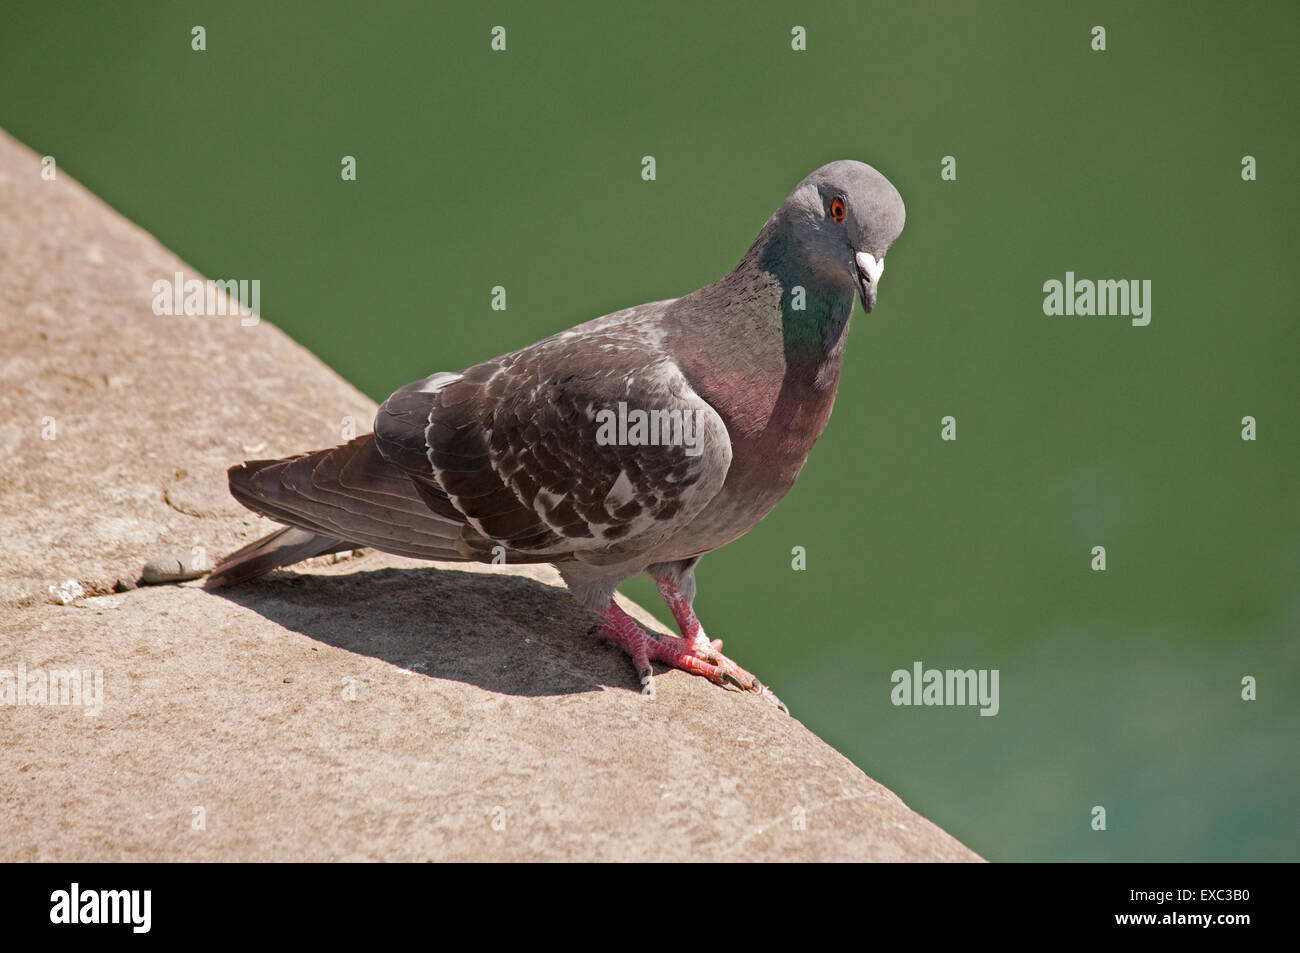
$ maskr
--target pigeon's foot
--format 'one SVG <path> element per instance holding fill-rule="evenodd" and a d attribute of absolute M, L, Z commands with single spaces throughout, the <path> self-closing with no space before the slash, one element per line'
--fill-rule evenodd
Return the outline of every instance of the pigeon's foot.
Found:
<path fill-rule="evenodd" d="M 655 691 L 651 661 L 659 661 L 689 673 L 702 676 L 729 689 L 758 694 L 788 713 L 783 703 L 753 675 L 722 654 L 719 641 L 711 642 L 705 638 L 687 639 L 646 632 L 612 600 L 602 616 L 606 623 L 597 630 L 601 637 L 621 647 L 631 659 L 641 682 L 643 694 L 653 698 Z"/>

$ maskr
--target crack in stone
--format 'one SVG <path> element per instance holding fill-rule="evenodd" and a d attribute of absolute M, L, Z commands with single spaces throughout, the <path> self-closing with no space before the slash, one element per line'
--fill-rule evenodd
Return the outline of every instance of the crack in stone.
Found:
<path fill-rule="evenodd" d="M 165 504 L 169 507 L 177 512 L 190 517 L 202 519 L 204 515 L 203 513 L 187 509 L 172 501 L 168 488 L 164 488 L 162 496 Z"/>

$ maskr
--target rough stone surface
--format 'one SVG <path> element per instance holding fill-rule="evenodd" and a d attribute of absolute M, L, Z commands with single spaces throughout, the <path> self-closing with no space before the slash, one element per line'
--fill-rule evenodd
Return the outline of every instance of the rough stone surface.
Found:
<path fill-rule="evenodd" d="M 150 310 L 152 281 L 191 270 L 60 172 L 57 183 L 41 182 L 37 156 L 0 133 L 0 497 L 0 670 L 83 670 L 88 690 L 102 676 L 99 710 L 50 703 L 0 706 L 0 860 L 339 860 L 615 859 L 975 860 L 979 858 L 801 726 L 763 702 L 675 671 L 659 675 L 656 699 L 640 697 L 626 658 L 586 633 L 592 621 L 565 595 L 551 567 L 442 566 L 371 553 L 288 572 L 221 594 L 194 583 L 110 593 L 116 579 L 134 580 L 148 558 L 198 546 L 217 556 L 272 528 L 227 497 L 223 469 L 244 457 L 288 454 L 337 442 L 345 415 L 366 429 L 374 405 L 266 322 L 243 328 L 238 319 L 157 317 Z M 48 590 L 71 579 L 87 592 L 60 606 Z M 55 440 L 42 439 L 45 416 L 55 418 Z"/>
<path fill-rule="evenodd" d="M 201 275 L 60 171 L 54 181 L 42 181 L 38 157 L 0 131 L 0 500 L 0 605 L 45 602 L 49 587 L 74 576 L 89 592 L 109 592 L 118 577 L 135 579 L 150 558 L 200 546 L 217 556 L 263 531 L 264 526 L 223 491 L 225 468 L 243 459 L 276 457 L 338 444 L 346 417 L 363 433 L 370 427 L 375 405 L 267 322 L 245 327 L 239 317 L 175 317 L 154 315 L 152 284 L 182 271 L 187 279 Z"/>

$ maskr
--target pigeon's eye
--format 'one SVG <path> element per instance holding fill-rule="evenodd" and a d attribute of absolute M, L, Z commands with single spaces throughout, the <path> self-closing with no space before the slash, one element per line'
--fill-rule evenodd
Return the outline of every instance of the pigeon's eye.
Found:
<path fill-rule="evenodd" d="M 836 197 L 832 202 L 830 206 L 830 214 L 832 219 L 836 222 L 842 222 L 845 217 L 845 206 L 842 198 Z"/>

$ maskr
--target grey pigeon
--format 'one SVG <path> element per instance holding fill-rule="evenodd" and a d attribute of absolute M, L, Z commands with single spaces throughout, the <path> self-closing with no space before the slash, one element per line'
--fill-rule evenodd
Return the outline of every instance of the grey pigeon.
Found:
<path fill-rule="evenodd" d="M 789 491 L 832 411 L 856 291 L 867 313 L 873 310 L 886 253 L 904 228 L 905 210 L 899 193 L 883 175 L 861 162 L 840 160 L 816 169 L 786 198 L 733 271 L 692 294 L 617 311 L 463 371 L 437 373 L 398 389 L 379 409 L 372 432 L 341 446 L 281 460 L 250 461 L 229 470 L 230 491 L 245 506 L 287 526 L 221 560 L 207 585 L 232 585 L 310 557 L 366 546 L 401 555 L 436 560 L 554 564 L 577 601 L 600 616 L 599 634 L 630 655 L 646 695 L 654 692 L 651 662 L 659 661 L 724 685 L 776 698 L 758 680 L 721 653 L 721 642 L 707 638 L 692 609 L 698 560 L 748 532 Z M 674 613 L 682 638 L 647 635 L 611 598 L 620 582 L 646 570 Z"/>

